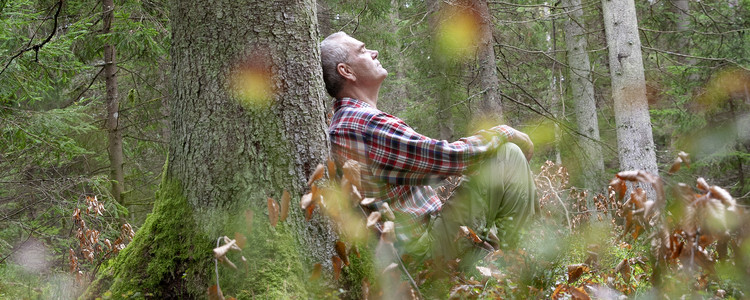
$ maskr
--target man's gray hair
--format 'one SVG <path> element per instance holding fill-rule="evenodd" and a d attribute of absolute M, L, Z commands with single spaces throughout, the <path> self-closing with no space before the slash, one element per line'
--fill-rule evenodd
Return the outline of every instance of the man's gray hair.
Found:
<path fill-rule="evenodd" d="M 347 62 L 349 52 L 342 43 L 335 40 L 348 35 L 342 31 L 331 34 L 320 43 L 321 63 L 326 90 L 331 97 L 336 97 L 341 90 L 345 79 L 337 72 L 337 64 Z"/>

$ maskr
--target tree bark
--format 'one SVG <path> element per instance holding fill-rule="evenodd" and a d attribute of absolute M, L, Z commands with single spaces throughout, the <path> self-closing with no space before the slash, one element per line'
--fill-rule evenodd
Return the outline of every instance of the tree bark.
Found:
<path fill-rule="evenodd" d="M 583 153 L 578 158 L 583 177 L 584 186 L 589 189 L 595 189 L 603 185 L 599 184 L 604 180 L 604 165 L 601 147 L 598 143 L 600 139 L 593 82 L 591 78 L 590 61 L 587 51 L 587 45 L 581 0 L 563 0 L 562 5 L 568 16 L 564 23 L 567 55 L 567 60 L 569 67 L 569 79 L 578 129 L 582 133 L 587 136 L 578 138 Z"/>
<path fill-rule="evenodd" d="M 116 202 L 124 206 L 122 195 L 124 194 L 123 146 L 122 134 L 119 125 L 119 103 L 117 81 L 117 77 L 116 52 L 114 46 L 108 42 L 104 46 L 103 52 L 106 93 L 105 99 L 107 110 L 106 127 L 108 134 L 108 154 L 110 162 L 110 179 L 112 186 L 111 193 Z M 102 0 L 103 20 L 102 34 L 107 36 L 111 31 L 111 27 L 114 16 L 114 5 L 113 0 Z"/>
<path fill-rule="evenodd" d="M 479 0 L 474 3 L 475 8 L 479 15 L 480 23 L 480 39 L 477 51 L 477 58 L 479 65 L 479 73 L 480 88 L 483 92 L 481 101 L 477 112 L 480 118 L 488 120 L 492 124 L 503 123 L 503 109 L 501 99 L 500 88 L 495 57 L 493 31 L 494 27 L 488 5 L 487 0 Z"/>
<path fill-rule="evenodd" d="M 635 5 L 633 0 L 602 0 L 602 7 L 608 51 L 611 82 L 618 142 L 618 153 L 621 170 L 631 170 L 638 169 L 657 174 L 656 157 L 646 93 L 646 89 L 640 39 L 638 31 Z"/>
<path fill-rule="evenodd" d="M 170 2 L 172 37 L 172 96 L 170 100 L 172 124 L 168 161 L 153 212 L 130 244 L 98 277 L 85 296 L 90 298 L 110 290 L 116 295 L 129 291 L 148 293 L 157 298 L 205 298 L 208 287 L 219 281 L 224 295 L 262 299 L 309 298 L 306 272 L 315 262 L 327 263 L 332 255 L 335 237 L 326 220 L 318 214 L 308 223 L 298 208 L 299 198 L 307 189 L 306 180 L 317 164 L 325 161 L 328 152 L 324 119 L 324 96 L 318 39 L 315 0 L 291 0 L 271 2 L 250 0 L 209 2 L 195 0 L 175 1 Z M 220 236 L 240 236 L 247 237 L 241 254 L 250 261 L 243 266 L 238 255 L 228 257 L 245 270 L 233 270 L 219 264 L 219 278 L 215 277 L 211 250 Z M 289 218 L 274 227 L 270 225 L 266 203 L 268 197 L 279 200 L 286 189 L 292 196 Z"/>

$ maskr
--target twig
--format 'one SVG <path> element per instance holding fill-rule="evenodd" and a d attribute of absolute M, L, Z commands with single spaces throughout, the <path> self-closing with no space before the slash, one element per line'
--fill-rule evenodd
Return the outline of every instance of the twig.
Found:
<path fill-rule="evenodd" d="M 38 52 L 44 45 L 50 41 L 57 31 L 58 17 L 60 13 L 63 2 L 62 0 L 56 4 L 57 8 L 53 19 L 54 21 L 53 28 L 49 36 L 43 41 L 38 44 L 23 49 L 13 56 L 11 57 L 2 70 L 0 70 L 0 75 L 2 75 L 7 69 L 14 59 L 18 57 L 24 53 L 31 50 L 35 50 L 35 61 L 38 61 Z"/>

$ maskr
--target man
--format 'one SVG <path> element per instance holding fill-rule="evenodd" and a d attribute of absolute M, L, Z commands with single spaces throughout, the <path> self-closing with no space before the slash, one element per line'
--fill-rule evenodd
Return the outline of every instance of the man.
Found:
<path fill-rule="evenodd" d="M 460 226 L 468 226 L 474 229 L 490 228 L 482 237 L 492 236 L 498 228 L 523 225 L 535 211 L 535 190 L 528 162 L 533 152 L 533 144 L 527 135 L 508 126 L 500 125 L 454 142 L 432 139 L 416 132 L 400 119 L 377 109 L 378 96 L 381 85 L 388 73 L 378 60 L 378 52 L 366 48 L 365 44 L 342 32 L 337 32 L 327 37 L 320 45 L 324 79 L 328 93 L 335 98 L 334 113 L 328 133 L 331 141 L 332 158 L 340 165 L 351 158 L 360 164 L 363 197 L 375 198 L 380 203 L 387 202 L 397 213 L 397 235 L 407 249 L 418 255 L 429 254 L 430 250 L 437 256 L 454 257 L 467 248 L 453 243 Z M 464 180 L 455 197 L 448 200 L 444 206 L 432 186 L 450 176 L 463 176 Z"/>

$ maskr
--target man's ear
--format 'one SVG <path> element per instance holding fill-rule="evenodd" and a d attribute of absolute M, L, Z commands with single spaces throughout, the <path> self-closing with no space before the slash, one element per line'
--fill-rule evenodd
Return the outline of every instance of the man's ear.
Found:
<path fill-rule="evenodd" d="M 356 76 L 349 65 L 344 63 L 339 63 L 337 66 L 337 71 L 340 75 L 346 79 L 354 81 L 355 79 L 356 81 Z"/>

